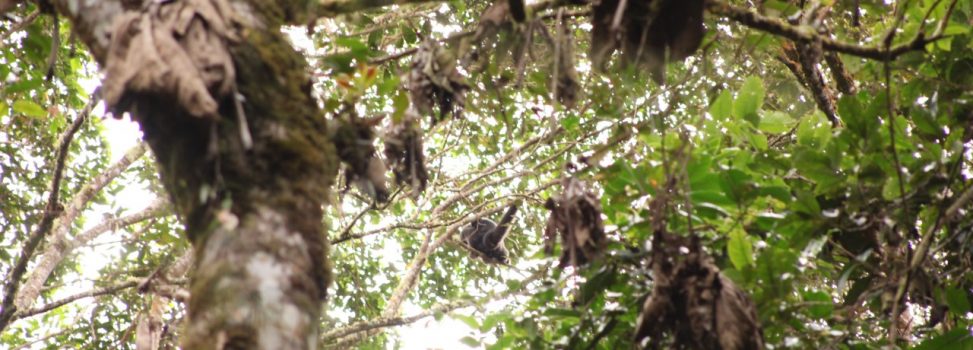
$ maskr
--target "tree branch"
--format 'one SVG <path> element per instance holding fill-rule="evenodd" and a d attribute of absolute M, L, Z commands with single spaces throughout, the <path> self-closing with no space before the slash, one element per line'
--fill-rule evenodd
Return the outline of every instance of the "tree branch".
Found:
<path fill-rule="evenodd" d="M 83 186 L 57 219 L 57 224 L 51 235 L 47 237 L 47 246 L 41 260 L 32 270 L 20 291 L 15 293 L 15 309 L 29 309 L 39 294 L 42 287 L 55 268 L 74 247 L 70 242 L 68 237 L 74 222 L 81 214 L 88 204 L 100 190 L 118 176 L 145 153 L 147 149 L 143 142 L 131 149 L 121 159 Z"/>
<path fill-rule="evenodd" d="M 57 151 L 47 203 L 42 217 L 35 231 L 26 240 L 16 263 L 7 277 L 3 290 L 3 300 L 0 306 L 0 332 L 6 329 L 17 309 L 14 303 L 20 284 L 20 280 L 26 272 L 27 265 L 33 257 L 35 251 L 43 239 L 51 229 L 54 220 L 63 210 L 59 201 L 60 184 L 62 179 L 68 152 L 74 136 L 88 117 L 95 104 L 100 100 L 100 89 L 96 89 L 88 103 L 78 115 L 69 128 L 63 132 L 59 138 Z"/>
<path fill-rule="evenodd" d="M 940 30 L 928 37 L 921 31 L 910 41 L 886 48 L 884 45 L 872 46 L 863 46 L 839 41 L 816 33 L 811 26 L 796 26 L 788 23 L 783 19 L 764 16 L 752 10 L 732 5 L 722 0 L 707 0 L 706 4 L 709 12 L 725 17 L 749 27 L 801 42 L 808 42 L 821 41 L 822 47 L 826 50 L 839 52 L 859 57 L 882 61 L 894 59 L 901 55 L 911 51 L 919 51 L 929 44 L 945 37 Z M 942 21 L 948 21 L 948 15 Z"/>
<path fill-rule="evenodd" d="M 81 299 L 111 294 L 125 289 L 147 285 L 150 290 L 155 294 L 159 295 L 182 302 L 186 302 L 186 296 L 183 290 L 162 285 L 156 285 L 152 283 L 154 278 L 160 274 L 151 274 L 150 276 L 142 278 L 130 278 L 124 282 L 119 283 L 111 286 L 103 287 L 72 295 L 16 314 L 14 318 L 19 319 L 29 317 L 53 310 L 60 307 Z M 192 260 L 192 251 L 189 250 L 172 263 L 165 267 L 165 270 L 162 275 L 164 279 L 169 280 L 185 275 Z"/>
<path fill-rule="evenodd" d="M 15 24 L 8 30 L 0 35 L 0 49 L 3 49 L 5 47 L 4 43 L 11 34 L 22 31 L 28 25 L 34 22 L 38 18 L 40 13 L 39 10 L 35 10 L 19 22 Z M 0 14 L 2 14 L 1 10 Z"/>
<path fill-rule="evenodd" d="M 409 264 L 409 269 L 404 273 L 392 295 L 387 300 L 386 305 L 382 313 L 382 317 L 389 318 L 395 317 L 400 311 L 401 305 L 412 289 L 417 285 L 420 273 L 430 255 L 452 237 L 455 232 L 465 225 L 481 217 L 498 213 L 519 199 L 512 199 L 497 207 L 472 215 L 467 214 L 460 220 L 455 221 L 446 228 L 442 234 L 433 239 L 433 231 L 429 230 L 416 254 Z M 560 182 L 559 178 L 525 193 L 525 195 L 539 192 Z"/>
<path fill-rule="evenodd" d="M 420 4 L 422 3 L 444 1 L 442 0 L 321 0 L 316 6 L 315 14 L 319 17 L 334 17 L 338 15 L 353 13 L 365 10 L 394 5 Z"/>
<path fill-rule="evenodd" d="M 137 286 L 139 283 L 139 279 L 129 279 L 129 280 L 115 285 L 94 289 L 84 292 L 72 295 L 44 305 L 32 308 L 23 312 L 18 312 L 15 318 L 19 319 L 36 315 L 47 312 L 73 302 L 81 299 L 95 297 L 114 293 L 119 291 Z"/>

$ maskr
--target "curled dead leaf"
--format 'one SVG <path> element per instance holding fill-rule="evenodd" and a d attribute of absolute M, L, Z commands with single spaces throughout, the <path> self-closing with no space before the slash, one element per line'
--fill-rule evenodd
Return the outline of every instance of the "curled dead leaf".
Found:
<path fill-rule="evenodd" d="M 105 66 L 104 97 L 109 110 L 118 117 L 124 112 L 129 110 L 135 94 L 151 94 L 170 97 L 192 116 L 217 119 L 220 100 L 231 95 L 235 89 L 235 69 L 228 47 L 239 39 L 236 29 L 235 13 L 225 0 L 190 0 L 175 2 L 154 2 L 140 13 L 126 13 L 116 20 Z"/>

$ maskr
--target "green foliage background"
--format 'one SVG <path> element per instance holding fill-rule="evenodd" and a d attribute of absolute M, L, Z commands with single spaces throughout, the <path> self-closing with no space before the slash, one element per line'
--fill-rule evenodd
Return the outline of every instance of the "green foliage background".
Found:
<path fill-rule="evenodd" d="M 904 332 L 897 347 L 927 349 L 972 349 L 973 222 L 966 202 L 955 217 L 943 217 L 946 210 L 971 187 L 973 100 L 973 2 L 957 1 L 941 40 L 887 62 L 840 55 L 858 86 L 858 94 L 840 94 L 835 104 L 842 126 L 832 127 L 806 88 L 776 59 L 786 39 L 707 13 L 703 48 L 685 62 L 668 65 L 666 86 L 659 86 L 640 71 L 614 65 L 604 73 L 592 73 L 584 52 L 588 46 L 588 17 L 568 14 L 582 91 L 576 108 L 566 108 L 550 101 L 553 49 L 540 34 L 524 39 L 524 25 L 500 32 L 496 41 L 467 43 L 481 55 L 462 68 L 471 86 L 462 118 L 426 127 L 425 149 L 432 185 L 417 201 L 401 196 L 383 210 L 372 210 L 352 191 L 330 200 L 328 228 L 333 240 L 347 233 L 356 237 L 334 244 L 332 254 L 337 279 L 331 288 L 325 330 L 377 317 L 426 233 L 440 231 L 452 220 L 514 198 L 526 203 L 508 241 L 514 267 L 491 266 L 470 258 L 458 245 L 448 245 L 433 254 L 408 302 L 422 308 L 464 300 L 480 305 L 433 316 L 460 319 L 472 329 L 462 343 L 489 348 L 630 348 L 637 314 L 653 283 L 646 257 L 651 234 L 648 203 L 674 178 L 673 201 L 664 214 L 669 232 L 698 234 L 725 274 L 751 295 L 757 307 L 766 342 L 776 348 L 871 349 L 888 344 L 889 316 L 901 276 L 910 271 Z M 6 274 L 43 209 L 57 138 L 88 100 L 80 82 L 98 78 L 89 56 L 70 39 L 70 26 L 43 15 L 20 31 L 10 33 L 12 21 L 0 20 L 0 117 L 0 271 Z M 305 45 L 316 76 L 315 93 L 329 112 L 350 96 L 363 116 L 403 113 L 409 102 L 400 77 L 409 67 L 409 57 L 382 58 L 417 46 L 424 37 L 440 40 L 460 58 L 469 52 L 457 33 L 475 29 L 480 14 L 491 2 L 455 0 L 359 13 L 322 21 Z M 17 346 L 54 333 L 35 348 L 131 348 L 134 319 L 148 307 L 147 296 L 129 289 L 20 320 L 0 336 L 0 345 Z M 593 164 L 578 173 L 601 197 L 610 243 L 607 257 L 590 267 L 559 270 L 543 252 L 544 199 L 556 194 L 567 163 L 581 163 L 584 156 Z M 110 261 L 89 285 L 100 286 L 148 275 L 186 250 L 174 217 L 126 227 L 122 233 L 142 232 L 138 239 L 120 239 L 111 249 L 95 248 L 91 251 Z M 834 38 L 864 46 L 878 44 L 895 24 L 892 5 L 861 0 L 862 24 L 852 26 L 853 1 L 838 1 L 826 21 Z M 86 123 L 71 149 L 62 198 L 68 198 L 109 164 L 102 122 L 96 118 Z M 938 25 L 951 1 L 899 1 L 897 11 L 905 11 L 895 42 L 903 42 Z M 149 186 L 159 193 L 152 162 L 143 159 L 95 200 L 121 214 L 119 193 L 125 186 Z M 81 253 L 67 258 L 48 282 L 40 305 L 76 287 L 85 269 Z M 173 326 L 164 345 L 174 345 L 184 305 L 173 302 L 166 308 L 166 321 Z M 793 16 L 799 9 L 795 3 L 764 1 L 762 10 L 776 17 Z M 364 348 L 402 347 L 395 333 L 384 333 L 358 345 Z M 931 239 L 928 255 L 916 269 L 907 267 L 924 238 Z M 549 33 L 556 33 L 549 9 L 535 16 Z M 58 51 L 52 79 L 46 79 L 51 47 Z M 361 78 L 363 64 L 379 68 L 375 79 Z M 514 293 L 498 302 L 477 302 L 494 293 Z M 20 19 L 35 9 L 26 4 L 14 12 Z M 60 31 L 61 45 L 52 46 L 52 30 Z M 339 77 L 350 77 L 351 88 L 338 86 Z M 433 210 L 457 195 L 460 201 Z"/>

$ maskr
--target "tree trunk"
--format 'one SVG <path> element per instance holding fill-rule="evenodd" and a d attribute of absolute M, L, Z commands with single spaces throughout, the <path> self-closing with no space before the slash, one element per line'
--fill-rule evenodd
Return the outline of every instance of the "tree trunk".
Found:
<path fill-rule="evenodd" d="M 236 93 L 218 98 L 218 118 L 201 118 L 188 112 L 184 101 L 173 92 L 133 93 L 127 109 L 142 128 L 144 136 L 156 156 L 161 179 L 196 251 L 188 314 L 182 341 L 186 349 L 314 349 L 318 336 L 319 314 L 329 278 L 327 260 L 328 241 L 322 229 L 323 203 L 334 179 L 337 165 L 335 151 L 326 134 L 325 119 L 311 95 L 307 64 L 280 33 L 278 25 L 294 19 L 276 18 L 269 14 L 294 13 L 279 3 L 250 3 L 238 1 L 231 4 L 241 25 L 242 41 L 228 46 L 236 73 L 235 85 L 242 102 L 242 111 L 235 106 Z M 122 15 L 130 2 L 112 1 L 57 0 L 58 11 L 71 20 L 77 33 L 104 68 L 114 21 Z M 205 0 L 193 0 L 186 3 L 216 3 Z M 245 140 L 244 133 L 252 137 L 252 145 Z M 132 11 L 141 11 L 138 3 Z"/>

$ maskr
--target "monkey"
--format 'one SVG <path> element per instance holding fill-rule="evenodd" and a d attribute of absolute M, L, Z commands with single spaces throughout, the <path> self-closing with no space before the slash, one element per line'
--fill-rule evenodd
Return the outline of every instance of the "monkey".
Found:
<path fill-rule="evenodd" d="M 526 11 L 523 0 L 508 0 L 508 4 L 511 16 L 516 23 L 521 23 L 525 21 L 527 17 Z"/>
<path fill-rule="evenodd" d="M 504 240 L 509 230 L 509 226 L 517 210 L 517 205 L 510 205 L 506 212 L 502 217 L 499 223 L 483 218 L 475 220 L 461 230 L 461 240 L 482 255 L 485 262 L 492 263 L 509 264 L 508 252 L 504 245 Z"/>

